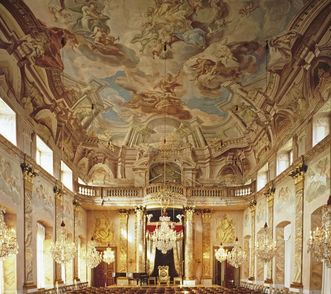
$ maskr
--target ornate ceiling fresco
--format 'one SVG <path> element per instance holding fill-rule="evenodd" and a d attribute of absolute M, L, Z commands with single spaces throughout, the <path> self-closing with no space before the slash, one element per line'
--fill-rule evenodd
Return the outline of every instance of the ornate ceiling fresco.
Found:
<path fill-rule="evenodd" d="M 265 63 L 265 42 L 270 39 L 272 48 L 282 59 L 283 63 L 287 61 L 286 50 L 291 42 L 296 37 L 295 33 L 279 36 L 285 31 L 293 17 L 303 5 L 300 0 L 260 1 L 249 1 L 195 0 L 189 1 L 169 0 L 165 1 L 155 0 L 96 1 L 74 0 L 25 0 L 27 4 L 38 19 L 48 28 L 56 48 L 59 35 L 67 42 L 63 49 L 54 56 L 45 55 L 37 61 L 40 66 L 63 70 L 65 89 L 73 95 L 76 102 L 72 109 L 82 125 L 102 139 L 110 140 L 117 145 L 121 145 L 131 125 L 139 126 L 144 134 L 144 142 L 149 143 L 159 141 L 158 133 L 162 131 L 150 127 L 148 122 L 165 113 L 180 122 L 179 127 L 195 121 L 204 129 L 208 143 L 221 139 L 225 140 L 243 135 L 244 127 L 239 121 L 233 119 L 230 112 L 237 101 L 235 97 L 238 91 L 246 90 L 251 91 L 263 90 L 266 84 Z M 283 64 L 271 60 L 269 66 L 276 71 Z M 248 117 L 250 111 L 249 104 L 242 104 L 242 110 Z M 209 129 L 218 131 L 209 134 Z M 281 46 L 285 52 L 277 51 Z"/>
<path fill-rule="evenodd" d="M 85 175 L 99 172 L 100 168 L 107 172 L 107 177 L 124 178 L 128 176 L 120 169 L 128 160 L 122 150 L 123 146 L 136 152 L 130 162 L 145 163 L 144 158 L 148 155 L 150 162 L 156 156 L 163 138 L 167 136 L 167 144 L 177 151 L 184 150 L 179 156 L 196 170 L 197 179 L 204 171 L 200 159 L 204 162 L 209 157 L 222 163 L 222 168 L 213 172 L 213 177 L 243 175 L 271 149 L 278 134 L 292 122 L 291 115 L 296 112 L 303 116 L 309 103 L 308 92 L 302 85 L 305 75 L 302 70 L 295 73 L 292 69 L 310 62 L 311 53 L 300 47 L 305 40 L 304 33 L 313 34 L 320 28 L 315 24 L 308 28 L 305 22 L 316 5 L 322 6 L 325 1 L 287 0 L 118 0 L 24 0 L 23 4 L 13 0 L 4 4 L 21 15 L 17 19 L 27 36 L 12 44 L 2 43 L 0 48 L 6 48 L 8 52 L 19 46 L 28 46 L 36 67 L 45 70 L 49 86 L 56 101 L 55 105 L 35 92 L 30 82 L 26 83 L 24 96 L 20 101 L 27 111 L 46 126 L 54 140 L 58 143 L 61 123 L 65 122 L 64 141 L 66 156 L 77 164 Z M 320 86 L 320 73 L 317 64 L 311 72 L 311 89 Z M 320 67 L 325 73 L 329 72 L 328 62 L 323 61 Z M 30 18 L 19 19 L 31 12 Z M 320 38 L 327 29 L 321 29 Z M 286 84 L 292 74 L 291 84 Z M 161 149 L 167 150 L 166 143 Z"/>

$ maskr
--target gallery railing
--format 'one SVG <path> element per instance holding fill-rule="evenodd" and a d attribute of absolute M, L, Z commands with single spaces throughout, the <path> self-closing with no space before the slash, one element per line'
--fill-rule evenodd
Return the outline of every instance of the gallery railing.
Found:
<path fill-rule="evenodd" d="M 255 192 L 255 181 L 252 184 L 240 186 L 230 187 L 187 187 L 177 184 L 167 184 L 166 189 L 172 192 L 182 194 L 188 198 L 197 197 L 240 197 L 247 196 Z M 120 197 L 131 198 L 142 197 L 146 195 L 154 193 L 159 192 L 165 187 L 161 184 L 151 184 L 145 187 L 104 187 L 92 186 L 77 184 L 78 189 L 78 193 L 82 196 L 95 197 Z"/>

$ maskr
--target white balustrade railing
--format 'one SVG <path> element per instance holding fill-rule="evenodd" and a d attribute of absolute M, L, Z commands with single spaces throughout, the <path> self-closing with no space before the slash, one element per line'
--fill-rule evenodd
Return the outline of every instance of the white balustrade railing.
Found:
<path fill-rule="evenodd" d="M 166 184 L 166 189 L 174 193 L 181 194 L 189 198 L 196 197 L 242 197 L 247 196 L 255 192 L 254 183 L 248 185 L 236 187 L 185 187 L 179 184 Z M 146 195 L 156 193 L 161 191 L 165 188 L 163 184 L 151 184 L 145 187 L 96 187 L 78 184 L 78 192 L 81 196 L 94 197 L 143 197 Z"/>

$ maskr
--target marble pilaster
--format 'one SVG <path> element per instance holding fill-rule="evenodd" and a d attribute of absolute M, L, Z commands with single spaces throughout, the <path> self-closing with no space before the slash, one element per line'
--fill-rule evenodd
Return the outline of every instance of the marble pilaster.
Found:
<path fill-rule="evenodd" d="M 120 220 L 119 228 L 120 234 L 119 247 L 119 251 L 118 270 L 120 272 L 127 272 L 128 266 L 128 254 L 127 256 L 128 248 L 128 211 L 126 210 L 120 210 L 119 213 L 119 222 Z"/>
<path fill-rule="evenodd" d="M 185 261 L 184 259 L 185 273 L 184 271 L 185 280 L 192 280 L 194 279 L 193 274 L 193 226 L 193 218 L 194 208 L 190 207 L 189 207 L 185 209 Z"/>
<path fill-rule="evenodd" d="M 36 288 L 36 276 L 35 269 L 33 266 L 33 260 L 35 255 L 33 245 L 33 209 L 32 202 L 33 180 L 37 174 L 31 164 L 24 162 L 20 165 L 23 173 L 24 200 L 24 283 L 23 288 L 25 293 L 29 292 L 29 290 Z"/>
<path fill-rule="evenodd" d="M 208 210 L 202 212 L 202 272 L 202 278 L 205 279 L 211 279 L 212 275 L 211 274 L 211 227 L 210 221 L 211 219 L 211 214 L 210 210 Z"/>
<path fill-rule="evenodd" d="M 54 242 L 55 242 L 57 238 L 57 233 L 61 231 L 60 230 L 61 220 L 60 215 L 62 215 L 62 210 L 63 192 L 61 188 L 57 185 L 55 185 L 53 189 L 54 194 L 55 198 L 55 230 Z M 61 269 L 61 264 L 54 262 L 54 267 L 55 267 L 54 271 L 55 275 L 54 284 L 58 283 L 59 284 L 63 284 Z"/>
<path fill-rule="evenodd" d="M 294 260 L 292 270 L 292 276 L 293 280 L 290 286 L 292 288 L 296 288 L 300 289 L 303 288 L 302 279 L 303 253 L 303 228 L 304 206 L 304 188 L 305 172 L 307 171 L 307 167 L 304 163 L 302 158 L 301 160 L 291 172 L 290 175 L 294 180 L 295 186 L 295 213 L 294 248 Z"/>
<path fill-rule="evenodd" d="M 73 234 L 73 239 L 76 245 L 77 243 L 78 245 L 78 238 L 79 238 L 76 233 L 77 231 L 77 220 L 80 208 L 78 201 L 74 200 L 73 205 L 74 203 L 74 215 Z M 79 281 L 80 281 L 78 263 L 78 255 L 76 254 L 73 261 L 73 274 L 74 280 Z"/>
<path fill-rule="evenodd" d="M 135 211 L 136 215 L 136 272 L 145 272 L 145 264 L 144 259 L 145 261 L 144 235 L 144 207 L 140 206 L 136 207 Z"/>
<path fill-rule="evenodd" d="M 249 205 L 251 213 L 251 242 L 250 251 L 251 249 L 250 256 L 249 280 L 255 280 L 255 262 L 256 258 L 255 253 L 255 224 L 256 204 L 256 200 L 252 200 Z"/>
<path fill-rule="evenodd" d="M 274 201 L 275 189 L 273 185 L 268 189 L 268 190 L 266 194 L 265 195 L 267 199 L 268 211 L 268 224 L 270 231 L 272 241 L 273 239 L 273 230 L 274 210 Z M 274 259 L 272 258 L 267 264 L 267 276 L 265 282 L 266 283 L 272 284 L 273 282 L 273 263 Z"/>

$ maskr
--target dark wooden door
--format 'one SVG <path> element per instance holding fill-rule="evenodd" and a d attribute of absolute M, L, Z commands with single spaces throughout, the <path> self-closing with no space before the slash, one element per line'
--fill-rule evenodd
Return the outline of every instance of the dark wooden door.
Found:
<path fill-rule="evenodd" d="M 114 284 L 114 278 L 112 277 L 112 273 L 115 272 L 115 262 L 108 264 L 102 261 L 96 268 L 92 269 L 92 286 L 95 287 L 103 287 L 108 286 Z M 106 248 L 100 248 L 98 247 L 97 249 L 99 252 L 103 252 Z M 116 250 L 115 252 L 115 257 L 116 255 Z M 114 248 L 111 249 L 115 250 Z"/>
<path fill-rule="evenodd" d="M 236 269 L 232 266 L 226 261 L 225 260 L 224 273 L 224 281 L 225 287 L 231 288 L 234 287 L 235 283 L 235 271 Z"/>

